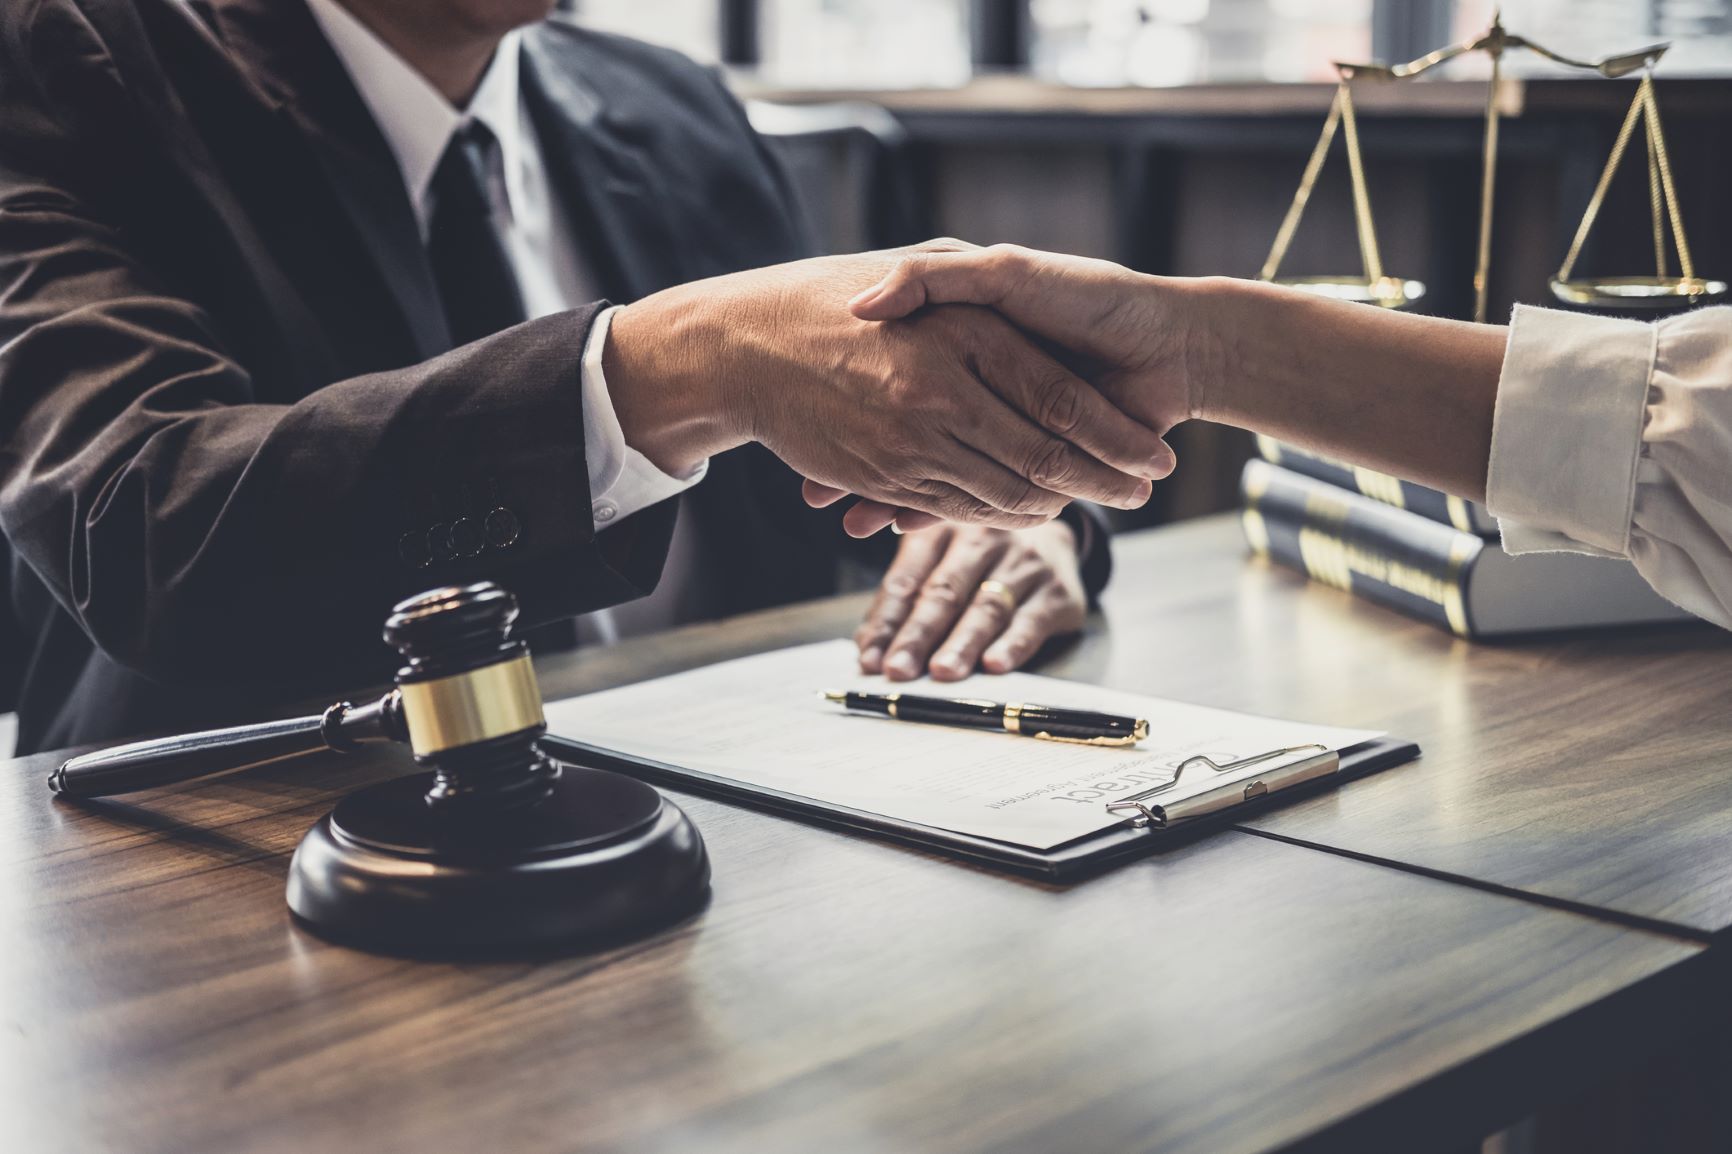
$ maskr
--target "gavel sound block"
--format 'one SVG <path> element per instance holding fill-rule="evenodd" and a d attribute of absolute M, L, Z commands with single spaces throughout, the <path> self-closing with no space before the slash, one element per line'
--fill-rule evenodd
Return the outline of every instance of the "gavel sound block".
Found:
<path fill-rule="evenodd" d="M 701 836 L 682 810 L 645 784 L 619 774 L 552 761 L 536 745 L 546 726 L 529 652 L 508 634 L 518 612 L 512 595 L 489 583 L 434 590 L 399 604 L 386 623 L 385 637 L 405 658 L 392 693 L 360 709 L 341 702 L 319 716 L 134 744 L 73 759 L 56 771 L 50 785 L 65 796 L 101 796 L 223 773 L 316 750 L 349 750 L 367 742 L 406 741 L 425 772 L 366 787 L 346 797 L 303 838 L 291 863 L 286 899 L 292 912 L 318 932 L 335 940 L 396 951 L 538 948 L 613 941 L 658 927 L 697 908 L 708 891 L 709 867 Z"/>

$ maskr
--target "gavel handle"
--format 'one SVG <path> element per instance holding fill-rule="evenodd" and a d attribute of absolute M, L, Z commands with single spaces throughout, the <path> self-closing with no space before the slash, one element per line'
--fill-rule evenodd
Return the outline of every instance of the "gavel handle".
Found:
<path fill-rule="evenodd" d="M 393 691 L 374 703 L 358 708 L 340 701 L 322 714 L 141 741 L 74 757 L 63 763 L 48 779 L 51 791 L 70 797 L 87 798 L 108 796 L 213 777 L 324 750 L 348 751 L 360 744 L 404 739 L 397 693 Z"/>

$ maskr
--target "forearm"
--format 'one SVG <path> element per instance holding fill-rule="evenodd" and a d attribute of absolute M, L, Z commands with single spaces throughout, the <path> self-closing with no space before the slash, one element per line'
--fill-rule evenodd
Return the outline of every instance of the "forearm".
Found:
<path fill-rule="evenodd" d="M 1155 290 L 1189 294 L 1189 365 L 1192 415 L 1260 432 L 1478 501 L 1484 498 L 1496 394 L 1506 342 L 1506 328 L 1401 313 L 1321 298 L 1303 291 L 1244 281 L 1214 279 L 1186 283 L 1167 281 Z"/>

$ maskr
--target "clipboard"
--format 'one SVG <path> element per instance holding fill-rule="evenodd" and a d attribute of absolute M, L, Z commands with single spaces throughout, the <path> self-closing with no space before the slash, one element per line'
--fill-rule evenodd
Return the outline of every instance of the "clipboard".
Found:
<path fill-rule="evenodd" d="M 1047 850 L 1038 850 L 847 807 L 651 760 L 628 756 L 549 733 L 539 743 L 550 755 L 577 764 L 616 771 L 655 785 L 680 790 L 815 824 L 901 844 L 1018 875 L 1059 883 L 1080 880 L 1125 862 L 1186 844 L 1207 833 L 1259 815 L 1274 806 L 1413 760 L 1421 751 L 1415 742 L 1384 737 L 1334 752 L 1318 746 L 1318 755 L 1281 761 L 1312 746 L 1273 750 L 1222 764 L 1201 756 L 1185 760 L 1167 782 L 1105 804 L 1123 822 Z M 1198 775 L 1210 787 L 1171 805 L 1165 799 L 1182 781 L 1193 785 Z"/>

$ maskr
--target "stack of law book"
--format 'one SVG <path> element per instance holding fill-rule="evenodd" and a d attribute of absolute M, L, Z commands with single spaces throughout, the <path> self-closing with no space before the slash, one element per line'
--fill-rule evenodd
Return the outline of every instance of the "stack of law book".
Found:
<path fill-rule="evenodd" d="M 1253 552 L 1325 583 L 1438 625 L 1466 638 L 1483 638 L 1560 630 L 1689 620 L 1690 615 L 1656 594 L 1627 561 L 1564 553 L 1509 557 L 1499 545 L 1497 523 L 1482 505 L 1302 450 L 1267 437 L 1258 437 L 1259 458 L 1246 463 L 1241 483 L 1243 528 Z"/>

